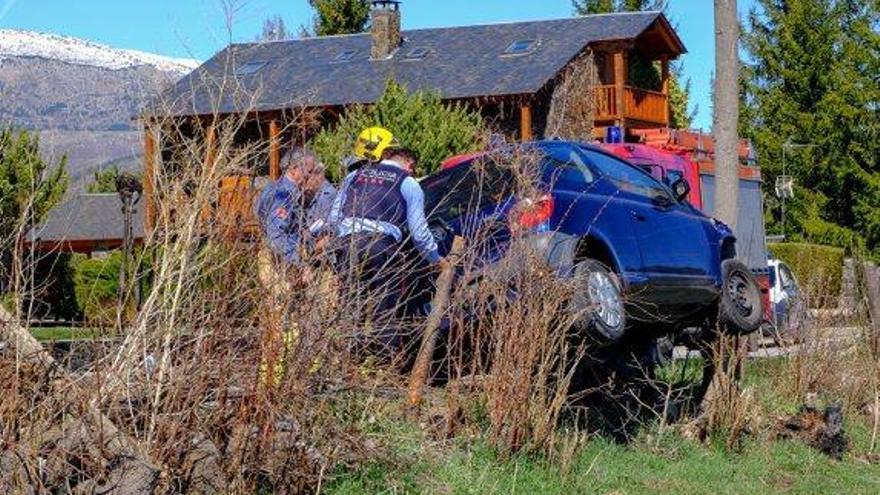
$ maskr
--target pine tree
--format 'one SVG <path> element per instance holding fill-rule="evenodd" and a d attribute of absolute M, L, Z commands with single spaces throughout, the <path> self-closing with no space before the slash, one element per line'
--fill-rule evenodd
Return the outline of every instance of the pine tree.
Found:
<path fill-rule="evenodd" d="M 796 199 L 787 208 L 787 232 L 793 236 L 851 247 L 852 238 L 862 236 L 874 254 L 880 254 L 880 93 L 880 37 L 876 29 L 880 18 L 879 2 L 857 2 L 849 0 L 759 0 L 759 7 L 752 10 L 747 20 L 743 43 L 748 54 L 743 97 L 745 107 L 740 124 L 744 135 L 753 141 L 764 168 L 768 196 L 772 196 L 775 177 L 782 173 L 784 142 L 807 144 L 808 148 L 785 148 L 786 173 L 794 177 L 798 188 Z M 770 228 L 778 233 L 781 220 L 777 210 L 770 218 Z M 813 207 L 817 203 L 825 205 L 821 210 Z"/>
<path fill-rule="evenodd" d="M 670 128 L 689 128 L 698 109 L 689 111 L 691 80 L 682 80 L 682 63 L 672 64 L 669 84 L 670 96 Z M 666 1 L 662 0 L 572 0 L 574 14 L 578 16 L 607 13 L 638 11 L 664 11 Z M 628 79 L 627 83 L 636 87 L 652 90 L 659 90 L 661 85 L 660 68 L 650 61 L 644 60 L 634 52 L 629 55 Z"/>
<path fill-rule="evenodd" d="M 66 169 L 66 157 L 62 157 L 58 163 L 51 164 L 44 160 L 40 154 L 38 137 L 31 135 L 28 131 L 15 132 L 10 127 L 0 131 L 0 275 L 9 275 L 10 250 L 19 235 L 23 235 L 44 219 L 49 210 L 57 204 L 65 193 L 68 183 L 68 175 Z M 0 280 L 0 285 L 4 284 L 6 280 Z"/>
<path fill-rule="evenodd" d="M 117 191 L 116 186 L 116 180 L 119 174 L 119 169 L 115 166 L 94 172 L 94 178 L 92 182 L 86 186 L 86 191 L 91 194 L 106 193 L 114 193 Z"/>
<path fill-rule="evenodd" d="M 410 93 L 402 86 L 392 81 L 387 84 L 382 97 L 373 105 L 349 108 L 334 127 L 325 129 L 314 138 L 311 145 L 326 166 L 331 179 L 338 180 L 345 174 L 340 165 L 344 159 L 352 155 L 356 137 L 362 129 L 373 126 L 382 126 L 393 132 L 401 144 L 416 151 L 420 157 L 416 175 L 424 175 L 437 169 L 442 161 L 449 156 L 475 151 L 483 148 L 486 131 L 483 120 L 479 113 L 461 105 L 446 104 L 436 93 L 421 91 Z"/>
<path fill-rule="evenodd" d="M 11 128 L 0 131 L 0 239 L 6 240 L 19 221 L 35 224 L 41 222 L 48 211 L 57 204 L 66 190 L 68 179 L 66 168 L 66 157 L 62 157 L 57 164 L 50 164 L 41 157 L 39 149 L 39 138 L 26 131 L 14 132 Z"/>
<path fill-rule="evenodd" d="M 370 2 L 366 0 L 308 0 L 315 11 L 312 29 L 303 31 L 305 35 L 326 36 L 332 35 L 349 34 L 364 32 L 367 28 L 370 16 Z"/>
<path fill-rule="evenodd" d="M 572 0 L 572 5 L 577 16 L 594 14 L 631 11 L 640 11 L 663 10 L 666 2 L 663 0 Z"/>
<path fill-rule="evenodd" d="M 265 20 L 263 24 L 262 32 L 258 39 L 260 41 L 281 41 L 290 39 L 290 34 L 287 29 L 283 19 L 279 16 L 275 16 Z"/>

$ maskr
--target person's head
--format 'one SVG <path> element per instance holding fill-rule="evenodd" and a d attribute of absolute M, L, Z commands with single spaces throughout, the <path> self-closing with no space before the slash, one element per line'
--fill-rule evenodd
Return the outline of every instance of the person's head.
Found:
<path fill-rule="evenodd" d="M 385 150 L 382 155 L 382 159 L 396 162 L 402 167 L 410 172 L 414 171 L 418 163 L 418 154 L 413 150 L 401 147 L 393 147 Z"/>
<path fill-rule="evenodd" d="M 313 192 L 317 190 L 324 181 L 324 167 L 315 154 L 305 148 L 297 147 L 286 154 L 282 164 L 285 170 L 285 175 L 300 188 L 305 192 Z"/>

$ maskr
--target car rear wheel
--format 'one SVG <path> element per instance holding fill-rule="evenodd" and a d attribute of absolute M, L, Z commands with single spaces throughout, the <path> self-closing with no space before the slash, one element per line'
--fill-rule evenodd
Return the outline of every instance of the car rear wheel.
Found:
<path fill-rule="evenodd" d="M 574 268 L 574 277 L 578 285 L 577 289 L 570 303 L 570 309 L 574 317 L 574 329 L 581 334 L 587 335 L 604 344 L 616 342 L 623 336 L 626 325 L 626 318 L 621 284 L 616 274 L 605 265 L 597 260 L 586 259 L 577 263 Z"/>
<path fill-rule="evenodd" d="M 721 294 L 719 315 L 722 330 L 728 333 L 742 335 L 752 333 L 760 327 L 763 319 L 762 301 L 760 288 L 751 271 L 742 263 L 736 260 L 730 259 L 722 263 L 723 284 Z"/>

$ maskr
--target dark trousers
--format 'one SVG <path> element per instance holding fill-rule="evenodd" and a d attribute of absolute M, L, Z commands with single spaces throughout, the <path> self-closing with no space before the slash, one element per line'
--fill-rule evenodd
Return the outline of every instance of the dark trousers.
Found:
<path fill-rule="evenodd" d="M 399 244 L 393 236 L 370 233 L 356 233 L 339 239 L 336 247 L 337 257 L 337 270 L 343 284 L 342 305 L 352 304 L 360 314 L 358 316 L 362 323 L 370 327 L 358 337 L 369 351 L 390 356 L 397 353 L 402 347 L 403 337 L 401 330 L 395 324 L 395 318 L 402 293 L 401 288 L 404 275 L 399 262 Z"/>

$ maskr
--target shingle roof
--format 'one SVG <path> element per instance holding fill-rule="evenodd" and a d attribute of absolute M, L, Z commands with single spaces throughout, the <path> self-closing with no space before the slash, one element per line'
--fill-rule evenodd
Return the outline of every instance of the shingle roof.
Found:
<path fill-rule="evenodd" d="M 245 110 L 273 110 L 296 107 L 333 106 L 374 102 L 380 95 L 388 79 L 392 78 L 406 85 L 410 90 L 429 89 L 438 91 L 445 99 L 526 94 L 537 92 L 588 45 L 595 42 L 634 39 L 658 22 L 668 23 L 661 12 L 639 12 L 588 16 L 555 20 L 412 30 L 402 32 L 403 44 L 389 60 L 370 60 L 371 38 L 369 34 L 321 37 L 286 41 L 230 45 L 176 84 L 153 108 L 153 113 L 187 115 L 230 113 Z M 525 55 L 505 56 L 505 49 L 518 40 L 538 40 L 536 48 Z M 254 62 L 266 62 L 254 74 L 232 76 L 235 70 Z M 426 48 L 429 52 L 424 59 L 408 60 L 406 54 L 417 48 Z M 337 60 L 339 54 L 354 51 L 350 60 Z"/>
<path fill-rule="evenodd" d="M 117 193 L 109 194 L 82 194 L 64 202 L 52 209 L 43 223 L 30 231 L 26 238 L 27 242 L 56 243 L 83 241 L 94 241 L 98 242 L 117 241 L 123 239 L 123 216 L 121 210 L 122 204 Z M 134 239 L 142 239 L 144 235 L 144 208 L 142 204 L 134 206 L 133 225 Z"/>

